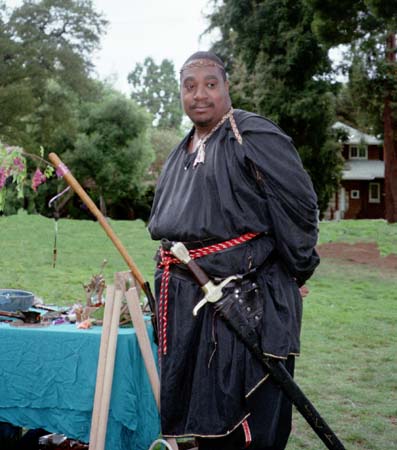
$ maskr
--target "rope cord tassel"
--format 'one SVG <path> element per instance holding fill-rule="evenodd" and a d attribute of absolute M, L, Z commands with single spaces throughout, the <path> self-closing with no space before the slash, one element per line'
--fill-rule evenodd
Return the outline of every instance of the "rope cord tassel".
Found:
<path fill-rule="evenodd" d="M 163 268 L 163 272 L 161 280 L 159 303 L 159 356 L 167 354 L 168 347 L 167 336 L 168 316 L 169 284 L 171 265 L 180 264 L 179 259 L 175 258 L 170 251 L 160 248 L 160 255 L 161 259 L 158 265 L 159 268 Z M 197 259 L 244 243 L 256 237 L 260 233 L 250 232 L 235 238 L 226 241 L 201 248 L 189 250 L 189 254 L 192 259 Z"/>
<path fill-rule="evenodd" d="M 236 139 L 241 146 L 242 144 L 242 138 L 237 127 L 233 114 L 234 110 L 232 106 L 230 109 L 221 119 L 209 132 L 209 133 L 199 140 L 196 148 L 197 150 L 197 154 L 193 164 L 193 169 L 199 164 L 204 164 L 205 158 L 205 147 L 207 142 L 212 135 L 229 119 L 232 129 Z"/>

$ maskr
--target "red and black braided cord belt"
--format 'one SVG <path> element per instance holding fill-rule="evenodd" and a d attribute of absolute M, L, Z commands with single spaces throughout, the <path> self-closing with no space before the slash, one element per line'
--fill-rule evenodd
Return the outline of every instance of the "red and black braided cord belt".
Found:
<path fill-rule="evenodd" d="M 163 272 L 161 280 L 159 303 L 159 355 L 167 355 L 167 336 L 168 314 L 168 292 L 170 273 L 170 269 L 172 265 L 180 264 L 179 259 L 175 258 L 170 251 L 160 248 L 160 261 L 158 265 L 159 268 L 163 268 Z M 258 236 L 261 233 L 250 232 L 229 240 L 204 247 L 189 250 L 189 254 L 192 259 L 197 259 L 244 243 Z"/>

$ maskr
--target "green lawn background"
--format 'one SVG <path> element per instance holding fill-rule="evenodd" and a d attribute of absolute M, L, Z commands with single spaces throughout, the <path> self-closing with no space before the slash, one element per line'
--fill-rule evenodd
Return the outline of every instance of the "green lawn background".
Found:
<path fill-rule="evenodd" d="M 309 283 L 310 294 L 304 301 L 304 316 L 302 332 L 302 356 L 297 360 L 296 379 L 311 400 L 343 441 L 347 449 L 390 450 L 397 447 L 397 274 L 361 264 L 350 264 L 324 257 L 321 264 Z M 93 274 L 98 273 L 103 259 L 109 260 L 104 272 L 107 283 L 112 284 L 114 272 L 127 270 L 125 263 L 98 223 L 91 221 L 58 220 L 57 253 L 56 267 L 52 268 L 55 220 L 22 213 L 14 216 L 0 217 L 0 288 L 14 288 L 32 291 L 46 303 L 69 305 L 85 299 L 82 284 L 88 282 Z M 390 225 L 381 220 L 326 222 L 320 224 L 320 242 L 377 242 L 383 256 L 397 252 L 397 224 Z M 144 223 L 140 221 L 110 221 L 111 225 L 142 272 L 145 279 L 152 282 L 154 267 L 153 256 L 159 244 L 150 240 Z M 299 415 L 294 413 L 294 429 L 287 450 L 318 450 L 326 448 Z"/>

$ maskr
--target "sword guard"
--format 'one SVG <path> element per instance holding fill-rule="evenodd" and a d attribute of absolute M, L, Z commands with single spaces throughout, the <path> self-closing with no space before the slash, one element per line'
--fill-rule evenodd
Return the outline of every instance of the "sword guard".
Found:
<path fill-rule="evenodd" d="M 237 279 L 238 277 L 237 275 L 233 275 L 228 277 L 218 284 L 214 285 L 211 281 L 211 286 L 208 286 L 206 290 L 204 285 L 202 288 L 207 292 L 204 298 L 197 303 L 193 310 L 193 316 L 197 316 L 199 310 L 207 303 L 214 303 L 221 299 L 223 295 L 222 289 L 231 281 Z"/>

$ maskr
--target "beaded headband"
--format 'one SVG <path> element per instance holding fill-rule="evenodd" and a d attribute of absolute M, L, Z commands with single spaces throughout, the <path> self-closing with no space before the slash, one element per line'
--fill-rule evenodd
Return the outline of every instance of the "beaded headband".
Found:
<path fill-rule="evenodd" d="M 194 59 L 196 60 L 189 61 L 183 65 L 180 71 L 181 75 L 184 70 L 191 68 L 198 67 L 217 67 L 224 72 L 225 70 L 224 66 L 221 65 L 212 60 L 208 59 Z"/>

